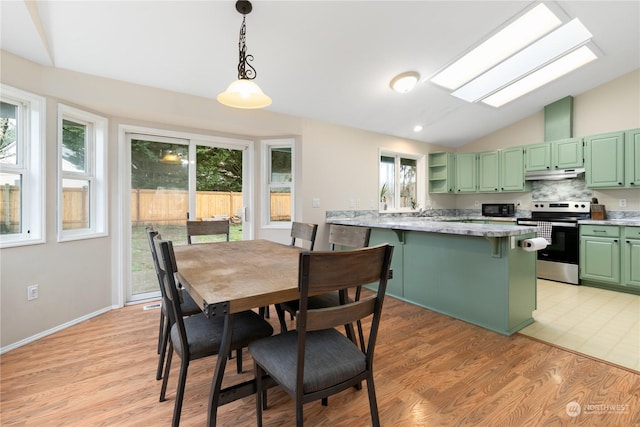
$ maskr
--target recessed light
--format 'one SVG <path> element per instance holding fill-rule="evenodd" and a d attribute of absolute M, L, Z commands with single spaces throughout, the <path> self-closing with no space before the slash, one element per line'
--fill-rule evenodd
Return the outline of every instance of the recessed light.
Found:
<path fill-rule="evenodd" d="M 413 129 L 414 131 L 415 132 L 419 132 L 423 130 L 423 126 L 421 125 L 416 125 L 416 127 L 415 125 Z"/>
<path fill-rule="evenodd" d="M 398 75 L 392 79 L 390 83 L 390 87 L 394 90 L 400 93 L 407 93 L 414 89 L 417 84 L 420 77 L 419 73 L 414 71 L 410 71 Z"/>

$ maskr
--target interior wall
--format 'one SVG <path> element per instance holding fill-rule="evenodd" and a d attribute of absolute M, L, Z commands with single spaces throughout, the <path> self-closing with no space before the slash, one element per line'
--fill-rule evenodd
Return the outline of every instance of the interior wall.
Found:
<path fill-rule="evenodd" d="M 640 68 L 584 93 L 574 96 L 573 111 L 573 137 L 581 137 L 615 131 L 640 128 Z M 540 112 L 479 139 L 458 149 L 457 152 L 478 152 L 510 147 L 544 142 L 544 112 L 542 107 Z M 474 194 L 457 196 L 456 205 L 457 209 L 479 209 L 479 203 L 520 203 L 522 209 L 529 209 L 532 199 L 532 192 L 524 193 Z M 608 210 L 619 210 L 640 211 L 640 196 L 637 189 L 612 189 L 610 190 L 593 190 L 593 196 L 598 198 L 599 203 L 604 204 Z M 627 207 L 619 207 L 619 199 L 627 199 Z"/>

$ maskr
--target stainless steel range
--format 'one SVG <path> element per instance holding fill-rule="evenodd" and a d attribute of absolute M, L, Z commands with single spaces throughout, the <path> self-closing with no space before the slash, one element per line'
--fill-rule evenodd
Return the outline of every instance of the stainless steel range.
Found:
<path fill-rule="evenodd" d="M 574 201 L 555 202 L 539 201 L 532 203 L 531 218 L 517 218 L 517 225 L 537 226 L 538 230 L 538 236 L 546 238 L 549 243 L 546 248 L 537 252 L 537 277 L 545 279 L 563 282 L 578 285 L 579 281 L 579 219 L 590 219 L 590 202 Z"/>

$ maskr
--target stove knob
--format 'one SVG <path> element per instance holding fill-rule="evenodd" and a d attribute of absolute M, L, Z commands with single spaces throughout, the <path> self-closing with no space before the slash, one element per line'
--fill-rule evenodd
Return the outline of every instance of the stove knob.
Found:
<path fill-rule="evenodd" d="M 586 207 L 583 203 L 581 206 L 581 208 L 585 208 Z"/>
<path fill-rule="evenodd" d="M 577 204 L 575 204 L 574 207 L 577 208 L 580 206 Z"/>

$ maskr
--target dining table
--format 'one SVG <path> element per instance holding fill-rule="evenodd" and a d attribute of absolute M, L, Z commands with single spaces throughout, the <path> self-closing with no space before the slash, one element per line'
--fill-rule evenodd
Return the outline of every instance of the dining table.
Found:
<path fill-rule="evenodd" d="M 292 300 L 299 299 L 298 283 L 299 255 L 304 249 L 300 247 L 282 244 L 266 240 L 244 240 L 238 241 L 194 244 L 174 247 L 174 251 L 178 270 L 176 274 L 179 282 L 183 287 L 201 307 L 204 313 L 209 317 L 224 316 L 224 327 L 221 346 L 214 371 L 209 397 L 208 410 L 208 426 L 216 426 L 217 407 L 253 394 L 257 391 L 254 379 L 222 388 L 222 382 L 231 345 L 231 334 L 234 314 L 244 311 Z M 267 378 L 267 386 L 273 385 Z"/>

